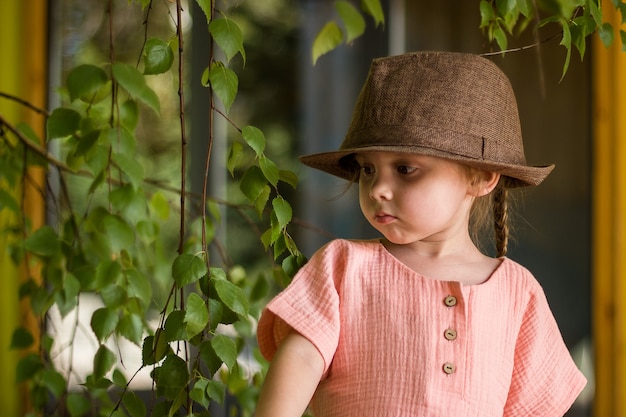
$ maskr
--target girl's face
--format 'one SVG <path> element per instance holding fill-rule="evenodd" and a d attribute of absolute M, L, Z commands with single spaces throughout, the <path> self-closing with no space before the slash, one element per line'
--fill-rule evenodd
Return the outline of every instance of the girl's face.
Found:
<path fill-rule="evenodd" d="M 388 152 L 368 152 L 357 154 L 356 160 L 360 168 L 359 179 L 359 198 L 362 211 L 368 221 L 392 243 L 401 245 L 412 244 L 418 242 L 443 243 L 459 238 L 464 240 L 468 235 L 469 212 L 474 198 L 468 169 L 459 164 L 440 158 L 404 153 Z"/>

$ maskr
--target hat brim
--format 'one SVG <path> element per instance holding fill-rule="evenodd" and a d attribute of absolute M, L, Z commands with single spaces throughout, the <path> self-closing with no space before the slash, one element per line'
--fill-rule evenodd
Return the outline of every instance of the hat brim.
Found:
<path fill-rule="evenodd" d="M 338 151 L 318 153 L 298 157 L 302 163 L 310 167 L 353 182 L 356 177 L 353 166 L 347 163 L 348 156 L 358 153 L 378 151 L 409 153 L 437 157 L 457 162 L 475 168 L 498 173 L 511 179 L 508 183 L 508 187 L 538 186 L 550 173 L 555 168 L 554 164 L 545 166 L 536 166 L 516 165 L 466 157 L 466 156 L 457 155 L 431 148 L 414 146 L 369 146 L 365 147 L 345 149 Z"/>

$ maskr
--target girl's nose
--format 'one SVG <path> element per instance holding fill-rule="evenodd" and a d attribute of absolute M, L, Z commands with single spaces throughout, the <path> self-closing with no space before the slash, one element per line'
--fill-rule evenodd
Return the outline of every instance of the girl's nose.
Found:
<path fill-rule="evenodd" d="M 384 200 L 390 200 L 392 196 L 392 191 L 388 180 L 382 175 L 377 175 L 373 180 L 370 187 L 369 197 L 373 200 L 377 201 Z"/>

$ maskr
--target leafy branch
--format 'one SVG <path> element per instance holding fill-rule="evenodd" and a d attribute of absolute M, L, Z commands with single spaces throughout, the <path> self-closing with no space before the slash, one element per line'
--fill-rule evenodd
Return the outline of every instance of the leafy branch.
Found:
<path fill-rule="evenodd" d="M 111 346 L 123 338 L 141 348 L 141 368 L 150 369 L 155 391 L 150 415 L 172 415 L 182 411 L 188 414 L 199 407 L 206 410 L 213 401 L 222 402 L 226 392 L 246 378 L 237 361 L 245 344 L 246 332 L 224 333 L 224 327 L 246 327 L 251 320 L 251 302 L 261 302 L 262 294 L 247 294 L 240 271 L 216 267 L 209 257 L 209 245 L 221 246 L 212 231 L 221 219 L 214 203 L 232 206 L 248 221 L 275 262 L 284 264 L 279 275 L 292 274 L 304 260 L 287 229 L 292 219 L 292 207 L 281 194 L 281 184 L 296 187 L 297 175 L 281 168 L 265 154 L 266 139 L 262 131 L 253 126 L 237 127 L 228 114 L 237 94 L 238 77 L 228 64 L 236 54 L 246 60 L 241 31 L 237 24 L 208 1 L 197 1 L 206 15 L 211 48 L 210 61 L 201 82 L 212 99 L 208 110 L 212 125 L 208 136 L 203 193 L 199 197 L 201 209 L 201 224 L 188 220 L 187 163 L 187 143 L 185 107 L 185 56 L 181 1 L 174 2 L 175 32 L 168 42 L 148 35 L 148 20 L 155 8 L 151 1 L 142 1 L 144 36 L 139 60 L 133 66 L 117 60 L 114 39 L 114 4 L 108 1 L 109 62 L 104 65 L 81 64 L 67 74 L 64 106 L 55 109 L 47 116 L 45 144 L 56 143 L 61 157 L 39 145 L 39 139 L 0 119 L 4 127 L 2 157 L 15 163 L 3 166 L 3 176 L 10 179 L 9 188 L 26 179 L 26 168 L 33 158 L 15 158 L 16 153 L 38 156 L 39 167 L 56 167 L 65 195 L 63 204 L 57 204 L 57 223 L 32 231 L 23 226 L 23 237 L 13 248 L 16 263 L 33 256 L 42 264 L 42 280 L 29 280 L 20 291 L 42 323 L 56 310 L 63 319 L 75 311 L 74 330 L 79 326 L 78 307 L 85 295 L 95 296 L 100 304 L 88 321 L 97 347 L 90 375 L 79 381 L 82 390 L 71 390 L 72 365 L 64 372 L 53 359 L 63 347 L 54 345 L 55 336 L 44 329 L 38 352 L 25 356 L 17 366 L 18 382 L 29 384 L 32 404 L 37 411 L 52 407 L 56 415 L 146 415 L 148 408 L 129 387 L 138 370 L 128 380 L 118 365 L 125 362 L 121 351 Z M 160 116 L 161 102 L 148 77 L 175 71 L 178 92 L 180 183 L 178 188 L 146 178 L 142 160 L 136 157 L 137 131 L 142 112 Z M 206 193 L 214 135 L 213 120 L 215 116 L 225 118 L 241 135 L 232 145 L 227 167 L 248 203 L 222 202 Z M 170 205 L 180 213 L 176 254 L 161 252 L 162 228 L 170 217 Z M 11 343 L 14 349 L 29 349 L 36 339 L 27 328 L 18 328 Z M 163 190 L 175 191 L 180 198 L 177 205 L 159 191 L 148 193 L 144 186 L 149 184 Z M 20 212 L 9 191 L 1 190 L 2 207 Z M 170 277 L 151 277 L 169 261 Z M 162 301 L 154 291 L 163 284 L 170 288 Z M 223 62 L 215 58 L 214 43 L 226 57 Z M 159 317 L 155 326 L 147 319 L 157 310 Z M 255 222 L 246 213 L 247 207 L 258 215 Z M 22 146 L 15 146 L 6 134 L 11 134 Z M 76 353 L 70 343 L 70 356 Z"/>

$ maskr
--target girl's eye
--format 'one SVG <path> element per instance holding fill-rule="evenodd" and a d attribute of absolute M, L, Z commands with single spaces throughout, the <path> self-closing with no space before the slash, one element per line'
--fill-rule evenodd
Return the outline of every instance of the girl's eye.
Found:
<path fill-rule="evenodd" d="M 400 165 L 397 169 L 398 173 L 403 174 L 409 174 L 415 171 L 416 169 L 415 167 Z"/>
<path fill-rule="evenodd" d="M 366 175 L 370 175 L 370 174 L 374 173 L 374 171 L 373 167 L 365 165 L 362 165 L 360 168 L 362 173 Z"/>

